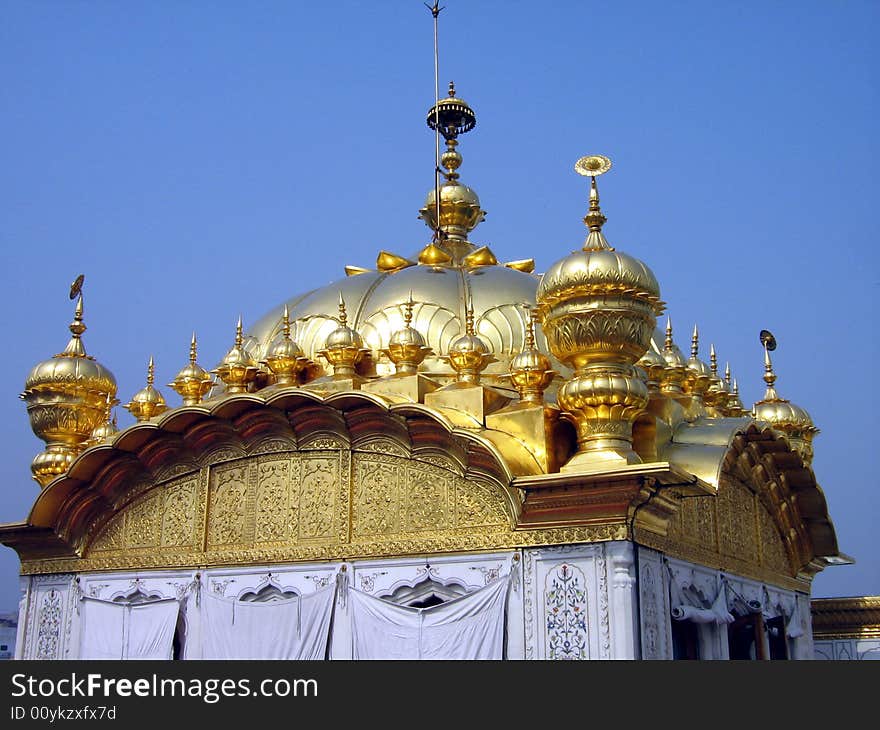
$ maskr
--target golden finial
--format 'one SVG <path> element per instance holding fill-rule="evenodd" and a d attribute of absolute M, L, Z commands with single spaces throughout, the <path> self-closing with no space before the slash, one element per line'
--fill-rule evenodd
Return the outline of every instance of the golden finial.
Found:
<path fill-rule="evenodd" d="M 601 155 L 581 157 L 575 164 L 574 170 L 581 175 L 590 177 L 589 209 L 583 220 L 590 232 L 584 246 L 584 251 L 612 249 L 602 233 L 602 227 L 608 219 L 601 212 L 596 177 L 607 172 L 611 169 L 612 164 L 610 159 Z"/>
<path fill-rule="evenodd" d="M 730 366 L 728 361 L 725 366 L 725 371 L 724 378 L 726 386 L 730 391 L 731 385 L 731 371 Z"/>
<path fill-rule="evenodd" d="M 691 348 L 691 358 L 687 361 L 688 377 L 686 384 L 687 391 L 692 394 L 703 397 L 710 387 L 712 383 L 712 373 L 708 365 L 699 358 L 699 333 L 696 323 L 693 330 Z"/>
<path fill-rule="evenodd" d="M 275 339 L 269 347 L 269 352 L 266 358 L 266 363 L 275 377 L 276 384 L 280 386 L 289 386 L 298 384 L 298 375 L 306 367 L 308 360 L 299 346 L 291 337 L 291 327 L 288 307 L 285 303 L 282 316 L 282 332 Z"/>
<path fill-rule="evenodd" d="M 347 315 L 345 302 L 342 293 L 339 291 L 338 316 L 339 326 L 331 332 L 326 341 L 325 346 L 318 354 L 324 357 L 334 368 L 334 376 L 345 377 L 355 376 L 355 367 L 366 355 L 369 351 L 364 345 L 360 334 L 347 325 Z"/>
<path fill-rule="evenodd" d="M 243 331 L 241 314 L 239 316 L 236 327 L 236 332 L 234 344 L 218 367 L 211 371 L 219 377 L 225 384 L 227 394 L 248 392 L 250 384 L 254 382 L 260 370 L 248 351 L 243 344 Z"/>
<path fill-rule="evenodd" d="M 713 342 L 710 346 L 710 378 L 709 385 L 704 396 L 705 405 L 719 409 L 714 415 L 723 415 L 724 408 L 726 409 L 729 390 L 723 378 L 718 373 L 718 362 L 717 355 Z"/>
<path fill-rule="evenodd" d="M 714 343 L 710 343 L 710 366 L 713 377 L 717 377 L 717 355 L 714 347 Z"/>
<path fill-rule="evenodd" d="M 806 464 L 811 463 L 813 456 L 812 440 L 819 431 L 808 412 L 799 406 L 779 396 L 775 388 L 776 377 L 769 352 L 775 350 L 777 345 L 775 337 L 768 330 L 761 330 L 760 339 L 764 349 L 764 380 L 768 387 L 763 399 L 753 405 L 752 416 L 757 421 L 767 423 L 786 436 L 791 446 L 802 458 Z"/>
<path fill-rule="evenodd" d="M 667 316 L 663 357 L 666 362 L 666 367 L 661 375 L 661 391 L 670 394 L 679 394 L 683 392 L 683 386 L 689 378 L 687 363 L 678 347 L 674 344 L 671 317 Z"/>
<path fill-rule="evenodd" d="M 480 374 L 494 359 L 489 348 L 481 337 L 475 333 L 473 304 L 470 295 L 466 303 L 465 316 L 465 333 L 452 342 L 449 348 L 448 357 L 450 364 L 457 374 L 457 381 L 472 384 L 479 384 Z"/>
<path fill-rule="evenodd" d="M 19 396 L 26 402 L 31 425 L 35 434 L 47 444 L 46 449 L 35 457 L 31 465 L 32 475 L 42 486 L 46 486 L 53 478 L 65 472 L 76 456 L 88 445 L 92 432 L 108 419 L 108 408 L 116 404 L 117 383 L 112 373 L 86 353 L 81 337 L 84 332 L 82 285 L 84 277 L 80 274 L 70 288 L 70 300 L 76 299 L 74 318 L 69 327 L 72 336 L 65 349 L 53 357 L 38 364 L 31 370 L 26 380 L 24 392 Z"/>
<path fill-rule="evenodd" d="M 197 364 L 197 340 L 195 332 L 193 332 L 190 346 L 189 363 L 181 369 L 169 385 L 182 397 L 184 406 L 197 405 L 212 387 L 213 381 L 209 373 Z"/>
<path fill-rule="evenodd" d="M 396 375 L 411 375 L 416 374 L 418 367 L 432 351 L 426 344 L 423 335 L 411 326 L 415 302 L 411 290 L 408 299 L 404 304 L 404 327 L 393 333 L 390 339 L 388 348 L 383 351 L 395 365 Z"/>
<path fill-rule="evenodd" d="M 149 420 L 167 410 L 166 402 L 160 392 L 154 388 L 154 361 L 152 355 L 148 363 L 146 387 L 135 394 L 130 402 L 124 406 L 139 422 Z"/>
<path fill-rule="evenodd" d="M 115 401 L 108 396 L 106 403 L 106 416 L 103 422 L 96 427 L 92 432 L 86 444 L 88 446 L 94 445 L 109 438 L 119 431 L 116 416 L 112 411 Z"/>
<path fill-rule="evenodd" d="M 552 368 L 549 357 L 537 350 L 535 340 L 535 326 L 537 319 L 537 312 L 527 305 L 524 305 L 528 316 L 523 350 L 511 360 L 510 372 L 508 376 L 519 393 L 521 402 L 539 404 L 543 402 L 543 393 L 552 381 L 556 373 Z"/>

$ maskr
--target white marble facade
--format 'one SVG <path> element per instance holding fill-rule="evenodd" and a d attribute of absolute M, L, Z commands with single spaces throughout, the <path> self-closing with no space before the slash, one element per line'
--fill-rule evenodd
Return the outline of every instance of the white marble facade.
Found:
<path fill-rule="evenodd" d="M 197 659 L 201 656 L 199 593 L 205 591 L 240 600 L 269 600 L 309 594 L 334 582 L 404 605 L 431 605 L 478 589 L 500 576 L 511 575 L 507 607 L 505 656 L 510 659 L 564 660 L 573 659 L 673 659 L 670 587 L 673 580 L 711 601 L 725 579 L 735 594 L 761 603 L 766 613 L 781 612 L 790 617 L 796 606 L 804 634 L 788 641 L 793 658 L 811 658 L 809 597 L 673 559 L 625 541 L 485 553 L 339 562 L 177 570 L 100 573 L 23 577 L 16 659 L 76 659 L 79 651 L 79 596 L 121 601 L 176 598 L 182 602 L 177 637 L 180 658 Z M 337 593 L 329 651 L 330 659 L 349 659 L 352 646 L 344 592 Z M 726 626 L 700 626 L 700 656 L 706 659 L 728 659 Z"/>

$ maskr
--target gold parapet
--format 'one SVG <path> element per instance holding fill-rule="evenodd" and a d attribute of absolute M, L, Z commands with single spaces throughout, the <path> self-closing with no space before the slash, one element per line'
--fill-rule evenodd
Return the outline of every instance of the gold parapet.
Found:
<path fill-rule="evenodd" d="M 424 400 L 425 405 L 430 407 L 449 408 L 469 414 L 482 424 L 485 424 L 487 415 L 501 408 L 509 399 L 507 395 L 496 389 L 481 385 L 474 385 L 464 382 L 455 382 L 426 394 Z"/>
<path fill-rule="evenodd" d="M 486 415 L 485 421 L 486 427 L 508 434 L 523 444 L 534 457 L 543 472 L 548 473 L 558 471 L 559 467 L 557 456 L 558 451 L 555 446 L 560 434 L 556 433 L 559 420 L 559 408 L 525 402 L 520 402 L 508 406 L 499 411 Z"/>

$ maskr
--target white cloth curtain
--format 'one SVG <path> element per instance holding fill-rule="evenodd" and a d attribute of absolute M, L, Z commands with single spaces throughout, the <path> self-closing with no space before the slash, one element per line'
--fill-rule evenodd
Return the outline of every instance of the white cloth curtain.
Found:
<path fill-rule="evenodd" d="M 725 584 L 723 580 L 717 593 L 710 607 L 706 608 L 698 598 L 688 589 L 690 584 L 680 584 L 673 572 L 669 568 L 671 608 L 671 615 L 674 620 L 688 620 L 698 623 L 706 623 L 727 624 L 734 621 L 734 616 L 728 611 Z"/>
<path fill-rule="evenodd" d="M 208 659 L 276 659 L 317 660 L 325 657 L 330 629 L 336 587 L 335 583 L 310 595 L 266 603 L 244 602 L 205 593 L 201 599 L 203 624 L 203 658 Z"/>
<path fill-rule="evenodd" d="M 172 659 L 173 641 L 179 610 L 179 602 L 175 599 L 164 599 L 135 604 L 118 603 L 82 596 L 80 658 L 85 659 Z"/>
<path fill-rule="evenodd" d="M 354 659 L 503 659 L 503 652 L 506 605 L 510 576 L 504 576 L 478 590 L 442 604 L 422 609 L 401 606 L 372 596 L 352 588 L 348 588 Z"/>

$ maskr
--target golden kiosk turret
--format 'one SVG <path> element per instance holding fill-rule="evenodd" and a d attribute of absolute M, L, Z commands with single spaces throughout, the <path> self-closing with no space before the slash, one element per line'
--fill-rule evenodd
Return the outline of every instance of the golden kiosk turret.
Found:
<path fill-rule="evenodd" d="M 589 209 L 584 221 L 590 231 L 583 248 L 551 265 L 543 277 L 537 291 L 539 316 L 551 353 L 575 371 L 560 388 L 556 397 L 560 408 L 570 414 L 577 427 L 578 451 L 561 471 L 596 471 L 618 464 L 640 463 L 640 459 L 632 448 L 632 424 L 648 405 L 649 391 L 641 369 L 634 365 L 648 350 L 658 315 L 663 311 L 658 281 L 644 262 L 610 247 L 601 230 L 606 220 L 600 209 L 596 177 L 611 169 L 611 161 L 605 156 L 582 157 L 575 165 L 575 172 L 591 178 Z"/>
<path fill-rule="evenodd" d="M 39 438 L 46 442 L 47 448 L 33 459 L 31 468 L 34 478 L 43 488 L 57 476 L 64 473 L 79 453 L 84 449 L 94 430 L 108 420 L 110 410 L 116 403 L 117 383 L 112 373 L 86 352 L 82 340 L 86 327 L 83 320 L 82 274 L 71 287 L 70 299 L 77 298 L 74 318 L 69 327 L 72 336 L 64 351 L 36 365 L 27 377 L 21 399 L 25 401 L 32 429 Z"/>

